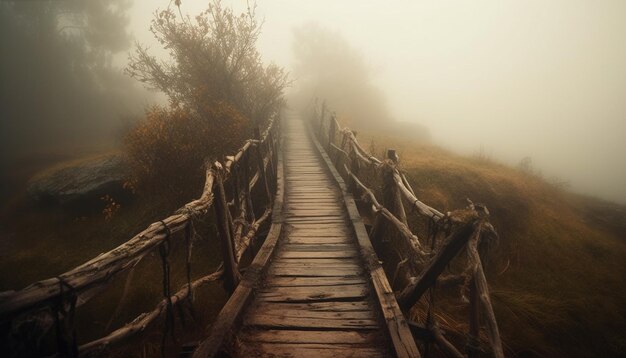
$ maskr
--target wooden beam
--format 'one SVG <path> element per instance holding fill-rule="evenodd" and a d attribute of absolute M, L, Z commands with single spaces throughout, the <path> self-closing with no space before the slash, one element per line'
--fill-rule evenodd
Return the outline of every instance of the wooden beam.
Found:
<path fill-rule="evenodd" d="M 438 277 L 452 260 L 467 243 L 470 239 L 475 229 L 476 220 L 472 220 L 457 228 L 446 240 L 444 244 L 426 268 L 421 272 L 420 276 L 405 287 L 398 296 L 398 302 L 403 309 L 408 311 L 421 297 L 425 291 L 435 283 Z"/>
<path fill-rule="evenodd" d="M 282 232 L 282 213 L 284 194 L 283 159 L 281 154 L 278 158 L 277 167 L 277 191 L 272 210 L 272 225 L 268 234 L 259 252 L 254 259 L 251 265 L 247 268 L 242 280 L 237 288 L 211 325 L 208 337 L 201 343 L 192 356 L 198 358 L 214 357 L 230 337 L 233 329 L 240 320 L 252 297 L 253 289 L 257 286 L 266 270 Z"/>
<path fill-rule="evenodd" d="M 346 184 L 339 174 L 321 145 L 313 135 L 311 137 L 322 158 L 326 164 L 334 180 L 340 188 L 352 227 L 358 243 L 363 260 L 370 274 L 370 278 L 375 292 L 379 310 L 385 320 L 388 336 L 392 343 L 397 358 L 412 357 L 420 357 L 420 355 L 405 318 L 397 303 L 383 269 L 373 248 L 368 236 L 364 225 L 353 198 L 351 194 L 348 192 Z"/>
<path fill-rule="evenodd" d="M 504 358 L 504 353 L 497 323 L 490 298 L 488 285 L 484 273 L 482 264 L 477 247 L 480 236 L 480 228 L 476 230 L 476 231 L 468 245 L 468 254 L 470 263 L 475 269 L 473 277 L 478 295 L 480 301 L 488 337 L 495 357 L 498 358 Z"/>
<path fill-rule="evenodd" d="M 60 275 L 64 282 L 70 285 L 81 298 L 77 302 L 77 306 L 84 304 L 90 296 L 109 283 L 112 278 L 131 268 L 146 254 L 159 246 L 167 236 L 167 228 L 172 235 L 184 229 L 192 216 L 206 213 L 213 203 L 213 192 L 214 178 L 212 170 L 207 170 L 205 183 L 202 195 L 197 199 L 186 204 L 174 214 L 161 221 L 155 222 L 123 244 L 75 268 Z M 35 283 L 19 291 L 3 293 L 3 298 L 0 302 L 0 321 L 4 321 L 26 312 L 39 309 L 52 304 L 56 304 L 55 298 L 60 294 L 59 278 L 50 278 Z"/>
<path fill-rule="evenodd" d="M 110 349 L 115 346 L 125 342 L 136 335 L 144 332 L 152 326 L 156 320 L 164 314 L 168 303 L 167 298 L 159 302 L 154 310 L 140 315 L 131 322 L 101 338 L 84 344 L 79 347 L 79 354 L 82 356 L 97 356 L 104 355 Z M 192 292 L 198 288 L 221 278 L 223 274 L 223 270 L 218 270 L 191 283 Z M 177 292 L 171 296 L 172 305 L 176 305 L 188 299 L 190 290 L 186 284 Z"/>
<path fill-rule="evenodd" d="M 255 155 L 259 173 L 260 173 L 263 183 L 267 200 L 271 202 L 273 198 L 271 192 L 264 163 L 264 154 L 263 155 L 261 144 L 257 144 L 255 147 Z M 260 130 L 257 126 L 254 133 L 255 139 L 260 139 Z M 269 150 L 265 154 L 269 156 Z"/>
<path fill-rule="evenodd" d="M 454 347 L 454 345 L 445 338 L 442 333 L 437 324 L 435 324 L 430 327 L 430 329 L 433 334 L 434 340 L 437 345 L 448 357 L 457 358 L 464 358 L 464 355 Z"/>
<path fill-rule="evenodd" d="M 466 350 L 469 358 L 474 358 L 479 356 L 479 349 L 480 315 L 480 305 L 478 293 L 476 286 L 476 282 L 474 278 L 472 278 L 469 284 L 469 331 L 468 340 L 466 346 Z"/>
<path fill-rule="evenodd" d="M 214 175 L 216 179 L 215 192 L 216 199 L 215 204 L 216 221 L 220 239 L 220 244 L 225 271 L 224 278 L 224 288 L 231 293 L 239 283 L 240 277 L 235 259 L 233 240 L 234 239 L 231 235 L 231 228 L 229 224 L 229 217 L 222 177 L 223 168 L 218 161 L 213 165 Z"/>

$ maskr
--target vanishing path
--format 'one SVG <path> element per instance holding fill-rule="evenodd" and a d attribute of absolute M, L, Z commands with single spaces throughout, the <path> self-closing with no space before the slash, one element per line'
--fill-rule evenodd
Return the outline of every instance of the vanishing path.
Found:
<path fill-rule="evenodd" d="M 285 196 L 282 233 L 265 277 L 243 317 L 236 341 L 240 343 L 235 354 L 244 357 L 276 356 L 281 357 L 386 357 L 395 355 L 388 335 L 385 321 L 381 314 L 370 275 L 360 253 L 360 248 L 345 206 L 341 191 L 315 145 L 308 135 L 304 123 L 299 120 L 286 120 L 283 139 Z"/>

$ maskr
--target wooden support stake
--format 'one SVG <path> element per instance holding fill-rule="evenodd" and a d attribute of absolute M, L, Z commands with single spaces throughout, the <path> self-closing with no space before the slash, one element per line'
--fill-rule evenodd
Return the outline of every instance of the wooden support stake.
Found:
<path fill-rule="evenodd" d="M 456 349 L 443 335 L 437 324 L 435 324 L 430 328 L 435 342 L 438 346 L 445 354 L 447 357 L 460 358 L 464 358 L 463 354 Z"/>
<path fill-rule="evenodd" d="M 256 160 L 259 172 L 261 176 L 268 202 L 269 204 L 272 200 L 272 196 L 268 180 L 266 171 L 264 165 L 264 157 L 262 151 L 261 144 L 258 144 L 255 148 Z M 260 139 L 260 129 L 256 126 L 254 133 L 255 139 Z M 268 157 L 271 158 L 271 153 L 267 153 Z M 268 143 L 271 143 L 271 138 L 268 138 Z"/>
<path fill-rule="evenodd" d="M 383 214 L 378 210 L 375 214 L 374 222 L 369 236 L 373 246 L 379 253 L 380 251 L 383 240 L 384 235 L 388 224 Z"/>
<path fill-rule="evenodd" d="M 383 190 L 383 206 L 385 207 L 404 224 L 408 226 L 406 214 L 404 208 L 400 191 L 394 179 L 394 175 L 397 171 L 396 167 L 398 163 L 398 158 L 394 149 L 389 149 L 387 152 L 387 158 L 386 165 L 383 166 L 382 174 Z"/>
<path fill-rule="evenodd" d="M 280 139 L 279 128 L 280 122 L 278 122 L 269 134 L 267 144 L 268 142 L 268 158 L 271 158 L 270 162 L 271 166 L 270 172 L 271 174 L 271 184 L 272 193 L 276 193 L 277 189 L 278 171 L 278 164 L 279 160 L 278 153 L 280 143 Z"/>
<path fill-rule="evenodd" d="M 405 287 L 397 297 L 399 305 L 405 310 L 409 309 L 420 299 L 424 292 L 436 282 L 437 278 L 443 271 L 449 263 L 467 243 L 470 239 L 474 230 L 475 221 L 470 221 L 459 228 L 450 235 L 435 257 L 431 261 L 427 267 L 423 270 L 418 278 L 414 280 Z"/>
<path fill-rule="evenodd" d="M 479 338 L 480 316 L 480 309 L 478 293 L 475 280 L 476 279 L 472 278 L 469 285 L 469 332 L 468 341 L 466 347 L 468 358 L 478 357 L 479 351 Z"/>
<path fill-rule="evenodd" d="M 351 155 L 350 170 L 354 175 L 358 177 L 360 169 L 360 163 L 358 157 L 358 155 L 354 149 L 352 149 L 350 153 Z M 358 186 L 354 180 L 349 180 L 349 188 L 355 197 L 358 197 L 359 193 Z M 356 138 L 357 133 L 353 131 L 353 137 Z M 348 141 L 352 139 L 347 139 Z M 353 146 L 348 147 L 353 148 Z"/>
<path fill-rule="evenodd" d="M 243 192 L 245 207 L 245 218 L 248 223 L 252 223 L 255 219 L 255 215 L 252 201 L 251 196 L 249 183 L 250 181 L 250 162 L 252 159 L 251 154 L 252 154 L 249 150 L 243 158 L 243 174 L 242 172 L 243 180 Z M 258 150 L 258 145 L 254 147 Z M 261 167 L 263 167 L 263 164 L 261 160 Z M 263 179 L 265 180 L 265 176 Z"/>
<path fill-rule="evenodd" d="M 319 121 L 319 128 L 318 132 L 320 139 L 320 141 L 323 135 L 323 125 L 326 109 L 326 102 L 324 101 L 323 100 L 322 104 Z"/>
<path fill-rule="evenodd" d="M 477 247 L 480 235 L 480 227 L 476 231 L 468 245 L 469 261 L 475 268 L 473 279 L 475 283 L 478 297 L 480 301 L 480 305 L 482 309 L 484 319 L 488 338 L 493 351 L 494 356 L 497 358 L 503 358 L 504 356 L 501 340 L 497 323 L 490 298 L 488 284 L 484 273 L 482 264 Z"/>
<path fill-rule="evenodd" d="M 330 118 L 329 124 L 328 141 L 328 146 L 327 144 L 328 151 L 330 154 L 331 144 L 334 144 L 335 139 L 336 125 L 335 114 L 333 113 Z"/>
<path fill-rule="evenodd" d="M 222 168 L 220 164 L 216 162 L 214 166 L 215 184 L 215 208 L 217 223 L 221 244 L 222 256 L 225 270 L 224 277 L 224 286 L 227 291 L 232 293 L 239 282 L 240 278 L 236 262 L 235 261 L 233 239 L 231 235 L 231 228 L 229 224 L 229 217 L 223 183 L 223 177 Z"/>

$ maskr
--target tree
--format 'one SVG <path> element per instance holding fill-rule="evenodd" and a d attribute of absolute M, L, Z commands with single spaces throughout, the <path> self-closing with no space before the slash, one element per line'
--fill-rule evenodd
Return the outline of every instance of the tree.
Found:
<path fill-rule="evenodd" d="M 256 46 L 256 42 L 261 32 L 261 26 L 255 18 L 254 7 L 249 7 L 247 12 L 237 15 L 229 8 L 222 7 L 220 0 L 213 0 L 207 9 L 193 19 L 176 15 L 172 8 L 155 13 L 155 18 L 152 22 L 151 30 L 159 42 L 169 51 L 171 61 L 161 61 L 149 53 L 146 47 L 138 46 L 127 70 L 130 75 L 167 94 L 173 106 L 181 105 L 202 116 L 206 112 L 206 108 L 224 102 L 232 106 L 253 122 L 260 123 L 278 112 L 282 103 L 282 92 L 287 83 L 287 77 L 282 69 L 273 64 L 264 66 Z"/>
<path fill-rule="evenodd" d="M 105 2 L 94 0 L 62 0 L 54 1 L 0 2 L 0 76 L 2 84 L 0 88 L 0 143 L 2 156 L 10 154 L 14 156 L 23 151 L 35 151 L 57 146 L 100 139 L 115 132 L 118 118 L 141 108 L 133 103 L 142 92 L 134 83 L 111 64 L 113 56 L 130 46 L 130 35 L 127 31 L 128 20 L 126 13 L 130 4 L 127 0 L 116 0 Z"/>
<path fill-rule="evenodd" d="M 294 76 L 297 80 L 297 85 L 294 97 L 292 101 L 296 107 L 303 108 L 315 97 L 325 100 L 329 107 L 350 122 L 349 124 L 358 128 L 373 127 L 390 122 L 392 119 L 386 104 L 384 94 L 372 82 L 371 70 L 362 56 L 345 38 L 338 34 L 313 24 L 308 24 L 294 30 L 293 43 L 293 51 L 295 59 Z"/>
<path fill-rule="evenodd" d="M 193 19 L 177 15 L 171 8 L 156 13 L 152 22 L 151 31 L 163 47 L 169 51 L 170 59 L 163 61 L 150 54 L 146 47 L 139 45 L 131 57 L 127 72 L 144 83 L 167 94 L 170 101 L 169 108 L 156 107 L 151 109 L 146 117 L 128 137 L 127 146 L 137 186 L 152 191 L 167 191 L 177 198 L 195 195 L 203 179 L 202 171 L 207 157 L 214 158 L 233 153 L 252 134 L 251 125 L 261 125 L 282 108 L 284 90 L 288 78 L 282 69 L 272 64 L 265 66 L 255 45 L 262 28 L 255 18 L 254 7 L 249 7 L 247 11 L 238 15 L 215 0 L 209 4 L 208 8 Z"/>

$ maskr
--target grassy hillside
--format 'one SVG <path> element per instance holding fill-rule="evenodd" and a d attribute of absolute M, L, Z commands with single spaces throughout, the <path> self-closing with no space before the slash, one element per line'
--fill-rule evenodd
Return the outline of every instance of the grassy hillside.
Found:
<path fill-rule="evenodd" d="M 43 175 L 52 167 L 63 167 L 79 161 L 90 160 L 91 154 L 84 158 L 79 158 L 63 153 L 53 158 L 43 158 L 35 163 L 28 162 L 12 171 L 10 198 L 1 202 L 0 209 L 0 291 L 21 289 L 36 281 L 56 276 L 122 244 L 153 222 L 166 216 L 191 198 L 179 197 L 172 195 L 150 196 L 138 194 L 132 201 L 122 204 L 119 210 L 108 220 L 99 209 L 86 211 L 40 204 L 32 201 L 26 192 L 26 184 L 32 173 L 39 172 Z M 142 313 L 152 310 L 162 298 L 163 292 L 161 260 L 157 252 L 145 256 L 134 269 L 115 277 L 107 289 L 79 308 L 76 313 L 77 340 L 80 344 L 99 338 L 130 321 Z M 220 262 L 219 250 L 214 225 L 209 218 L 199 218 L 195 224 L 196 234 L 193 244 L 191 263 L 193 280 L 214 271 Z M 185 327 L 178 325 L 178 337 L 185 342 L 202 330 L 219 311 L 228 297 L 220 284 L 216 283 L 195 291 L 196 299 L 204 303 L 195 307 L 197 321 L 187 322 Z M 186 245 L 181 233 L 173 237 L 170 257 L 171 267 L 171 290 L 178 291 L 186 282 Z M 140 356 L 144 343 L 152 356 L 160 354 L 160 326 L 157 322 L 155 328 L 114 353 L 119 357 Z M 52 330 L 44 342 L 44 349 L 56 349 Z M 0 351 L 4 348 L 0 338 Z"/>
<path fill-rule="evenodd" d="M 383 148 L 394 148 L 398 150 L 400 161 L 419 199 L 443 211 L 458 209 L 466 205 L 466 198 L 486 204 L 491 213 L 491 220 L 501 236 L 499 246 L 492 251 L 487 267 L 493 302 L 505 345 L 511 355 L 530 356 L 617 356 L 626 351 L 626 222 L 626 208 L 599 200 L 565 192 L 537 177 L 489 160 L 458 156 L 433 146 L 416 144 L 398 137 L 360 134 L 362 143 L 374 142 L 374 151 L 381 152 Z"/>

